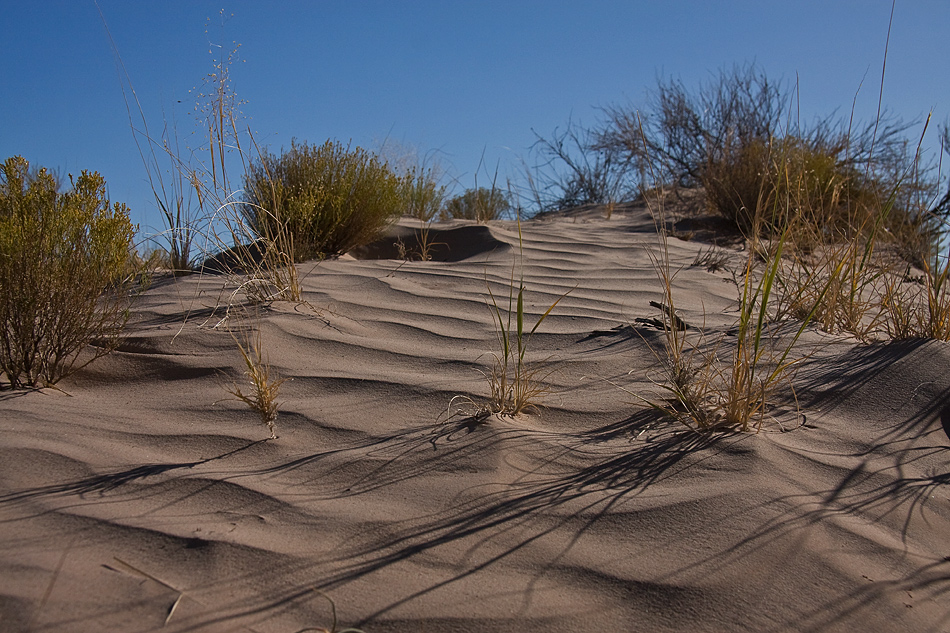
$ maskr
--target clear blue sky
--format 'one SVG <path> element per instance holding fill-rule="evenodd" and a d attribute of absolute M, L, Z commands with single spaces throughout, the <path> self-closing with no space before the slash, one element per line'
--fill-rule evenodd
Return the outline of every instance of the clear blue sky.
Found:
<path fill-rule="evenodd" d="M 678 78 L 691 87 L 732 64 L 755 62 L 773 78 L 800 82 L 802 114 L 848 113 L 857 92 L 856 117 L 870 121 L 876 109 L 891 0 L 559 1 L 259 1 L 99 0 L 101 8 L 152 127 L 159 127 L 164 111 L 187 133 L 193 120 L 194 88 L 211 69 L 209 43 L 227 46 L 239 41 L 241 63 L 233 69 L 234 85 L 259 140 L 277 151 L 295 138 L 318 144 L 330 138 L 374 149 L 386 137 L 424 152 L 436 150 L 456 183 L 456 194 L 472 184 L 483 150 L 489 171 L 498 165 L 500 177 L 513 176 L 535 138 L 532 129 L 546 135 L 570 117 L 585 124 L 595 124 L 602 106 L 640 102 L 659 76 Z M 109 40 L 93 0 L 0 0 L 0 159 L 19 153 L 34 163 L 69 173 L 91 168 L 105 175 L 112 199 L 128 203 L 143 230 L 161 227 L 131 133 Z M 898 0 L 891 34 L 884 91 L 884 105 L 905 120 L 922 120 L 931 109 L 938 124 L 950 118 L 950 3 L 946 0 Z M 221 27 L 220 9 L 233 16 Z"/>

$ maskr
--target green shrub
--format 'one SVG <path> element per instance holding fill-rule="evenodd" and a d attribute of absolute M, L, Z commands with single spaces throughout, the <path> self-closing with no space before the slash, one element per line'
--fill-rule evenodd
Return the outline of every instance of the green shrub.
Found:
<path fill-rule="evenodd" d="M 117 203 L 111 207 L 105 196 L 105 181 L 98 173 L 85 171 L 74 181 L 70 175 L 71 189 L 63 194 L 55 178 L 45 169 L 31 170 L 27 161 L 19 156 L 5 160 L 0 172 L 0 368 L 13 388 L 49 385 L 111 350 L 127 318 L 121 284 L 132 258 L 133 229 L 126 206 Z M 79 353 L 93 341 L 96 347 L 80 362 Z"/>
<path fill-rule="evenodd" d="M 483 222 L 500 219 L 506 215 L 510 209 L 510 203 L 502 191 L 498 189 L 479 188 L 467 190 L 464 194 L 452 198 L 446 205 L 443 215 L 455 219 L 465 219 Z"/>
<path fill-rule="evenodd" d="M 409 169 L 403 180 L 402 192 L 401 194 L 405 201 L 405 214 L 426 222 L 430 222 L 440 210 L 444 201 L 446 187 L 438 185 L 436 176 L 433 169 L 413 168 Z"/>
<path fill-rule="evenodd" d="M 260 159 L 249 166 L 244 184 L 245 203 L 242 209 L 245 219 L 255 233 L 262 237 L 281 234 L 285 230 L 292 238 L 294 262 L 338 255 L 375 239 L 405 208 L 405 177 L 400 177 L 375 155 L 359 148 L 351 149 L 337 142 L 328 141 L 321 146 L 292 143 L 291 148 L 278 156 L 262 152 Z"/>

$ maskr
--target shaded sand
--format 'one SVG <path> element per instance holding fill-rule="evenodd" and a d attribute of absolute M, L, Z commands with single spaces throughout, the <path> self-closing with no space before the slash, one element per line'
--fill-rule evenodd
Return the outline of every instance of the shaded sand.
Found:
<path fill-rule="evenodd" d="M 483 399 L 488 389 L 482 376 L 496 343 L 485 288 L 504 296 L 518 251 L 515 225 L 438 224 L 432 241 L 445 243 L 436 262 L 399 262 L 385 243 L 319 266 L 301 265 L 308 305 L 277 304 L 245 319 L 237 308 L 225 322 L 224 304 L 234 287 L 223 276 L 160 281 L 136 302 L 128 339 L 118 351 L 61 384 L 62 391 L 0 394 L 0 631 L 291 631 L 331 625 L 328 595 L 335 602 L 341 625 L 377 632 L 582 631 L 950 631 L 950 346 L 923 341 L 867 346 L 811 331 L 804 336 L 798 394 L 804 419 L 785 401 L 759 434 L 698 435 L 656 418 L 619 387 L 650 397 L 657 393 L 659 333 L 634 321 L 660 316 L 648 302 L 663 299 L 649 256 L 657 251 L 651 223 L 642 208 L 625 207 L 606 220 L 593 208 L 524 224 L 524 275 L 531 321 L 559 296 L 570 290 L 532 341 L 531 359 L 548 359 L 552 392 L 541 415 L 475 420 L 445 413 L 454 395 Z M 734 323 L 736 291 L 729 273 L 691 265 L 704 244 L 670 241 L 680 315 L 715 340 Z M 227 328 L 259 324 L 271 364 L 285 378 L 275 441 L 259 419 L 224 390 L 244 369 Z M 409 240 L 417 226 L 403 221 L 400 235 Z"/>

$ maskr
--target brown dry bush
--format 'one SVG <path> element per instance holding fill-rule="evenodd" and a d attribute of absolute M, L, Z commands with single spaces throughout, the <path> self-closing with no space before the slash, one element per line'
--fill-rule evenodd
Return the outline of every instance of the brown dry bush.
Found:
<path fill-rule="evenodd" d="M 883 113 L 874 121 L 864 125 L 829 117 L 807 124 L 792 121 L 788 111 L 794 92 L 772 81 L 753 64 L 724 71 L 692 92 L 679 81 L 660 82 L 645 109 L 626 106 L 608 108 L 595 146 L 605 152 L 622 152 L 630 168 L 653 174 L 653 184 L 703 188 L 706 208 L 730 221 L 748 236 L 755 226 L 770 238 L 785 233 L 791 247 L 850 240 L 863 231 L 878 231 L 873 240 L 894 244 L 904 258 L 920 266 L 939 242 L 942 226 L 927 204 L 936 198 L 938 173 L 924 165 L 912 150 L 916 145 L 905 135 L 911 126 Z M 766 217 L 754 217 L 764 210 Z"/>

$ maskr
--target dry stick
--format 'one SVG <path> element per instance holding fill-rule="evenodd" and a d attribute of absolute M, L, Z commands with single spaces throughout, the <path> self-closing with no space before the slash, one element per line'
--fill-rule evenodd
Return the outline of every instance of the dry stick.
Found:
<path fill-rule="evenodd" d="M 31 628 L 36 623 L 42 612 L 52 592 L 54 586 L 60 574 L 66 557 L 73 545 L 75 538 L 72 538 L 62 553 L 54 570 L 52 577 L 49 582 L 38 606 L 30 620 L 28 628 Z"/>
<path fill-rule="evenodd" d="M 179 594 L 177 598 L 170 608 L 166 616 L 163 626 L 168 624 L 172 616 L 175 612 L 185 596 L 185 592 L 151 574 L 137 568 L 115 556 L 113 560 L 128 571 L 134 572 L 163 586 Z M 202 606 L 207 606 L 194 598 L 190 598 Z"/>
<path fill-rule="evenodd" d="M 125 571 L 134 573 L 153 581 L 179 594 L 177 598 L 169 610 L 163 625 L 167 625 L 173 615 L 185 596 L 185 592 L 165 581 L 128 563 L 117 557 L 112 558 L 121 567 L 125 568 Z M 207 604 L 199 600 L 193 596 L 188 596 L 192 601 L 201 606 L 207 608 Z M 253 633 L 258 633 L 260 632 L 245 624 L 241 624 L 240 627 Z"/>
<path fill-rule="evenodd" d="M 185 592 L 179 589 L 173 585 L 114 556 L 113 560 L 126 571 L 134 573 L 153 581 L 179 594 L 177 599 L 170 608 L 163 625 L 166 626 L 185 596 Z M 303 633 L 307 631 L 313 631 L 327 633 L 363 633 L 360 629 L 348 628 L 338 631 L 336 627 L 338 622 L 335 603 L 329 596 L 315 588 L 310 588 L 316 593 L 327 600 L 331 604 L 332 625 L 330 629 L 309 627 L 300 630 L 296 633 Z M 257 630 L 245 624 L 240 624 L 241 628 L 255 633 L 259 633 Z M 207 607 L 208 605 L 193 597 L 188 597 L 201 607 Z"/>
<path fill-rule="evenodd" d="M 362 630 L 354 628 L 348 628 L 337 631 L 337 625 L 338 621 L 336 607 L 335 603 L 328 595 L 314 587 L 310 588 L 319 596 L 324 598 L 330 603 L 332 621 L 330 629 L 319 627 L 306 627 L 295 632 L 296 633 L 307 633 L 311 632 L 316 633 L 364 633 Z"/>

